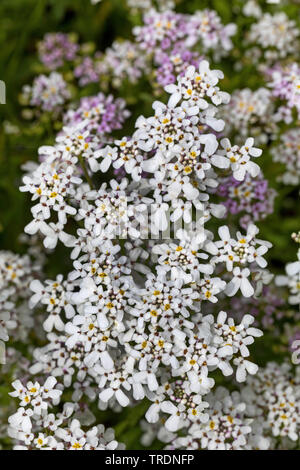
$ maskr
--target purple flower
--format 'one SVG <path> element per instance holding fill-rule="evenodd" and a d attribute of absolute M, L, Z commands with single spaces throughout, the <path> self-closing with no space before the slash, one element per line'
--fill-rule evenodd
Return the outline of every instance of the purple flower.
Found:
<path fill-rule="evenodd" d="M 70 40 L 69 36 L 67 34 L 59 33 L 49 33 L 45 35 L 43 40 L 39 43 L 38 48 L 39 57 L 41 61 L 47 68 L 51 70 L 55 70 L 63 66 L 66 61 L 71 61 L 75 60 L 79 47 L 77 44 Z"/>

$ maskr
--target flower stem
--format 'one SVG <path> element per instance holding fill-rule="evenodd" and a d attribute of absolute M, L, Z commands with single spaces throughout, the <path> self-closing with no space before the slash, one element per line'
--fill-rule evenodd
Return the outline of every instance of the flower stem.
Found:
<path fill-rule="evenodd" d="M 87 181 L 89 184 L 91 189 L 94 189 L 94 185 L 92 180 L 89 174 L 88 173 L 85 163 L 84 159 L 81 154 L 78 158 L 79 158 L 79 161 L 82 168 Z"/>

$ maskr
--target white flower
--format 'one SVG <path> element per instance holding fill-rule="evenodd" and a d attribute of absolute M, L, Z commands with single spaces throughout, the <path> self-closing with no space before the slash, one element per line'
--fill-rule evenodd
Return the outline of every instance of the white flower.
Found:
<path fill-rule="evenodd" d="M 275 277 L 275 281 L 278 286 L 288 286 L 290 293 L 289 300 L 289 304 L 296 305 L 300 303 L 300 260 L 292 263 L 288 263 L 286 266 L 286 271 L 287 275 L 285 276 L 280 275 Z"/>
<path fill-rule="evenodd" d="M 33 411 L 30 409 L 25 409 L 21 407 L 22 408 L 19 408 L 17 412 L 9 417 L 8 421 L 11 426 L 15 428 L 19 428 L 21 430 L 25 433 L 30 433 L 30 432 L 32 428 L 31 416 L 33 415 Z"/>
<path fill-rule="evenodd" d="M 220 151 L 220 153 L 215 155 L 211 158 L 211 162 L 218 168 L 232 168 L 234 178 L 239 181 L 243 181 L 247 172 L 253 177 L 255 177 L 259 174 L 260 170 L 259 166 L 251 160 L 251 157 L 259 157 L 263 152 L 259 149 L 253 147 L 254 142 L 254 138 L 248 138 L 245 143 L 244 146 L 240 147 L 236 145 L 232 147 L 230 142 L 227 138 L 221 139 L 221 144 L 224 150 Z"/>
<path fill-rule="evenodd" d="M 209 97 L 213 103 L 213 104 L 218 105 L 222 103 L 228 103 L 229 99 L 229 94 L 220 91 L 216 86 L 219 80 L 223 78 L 223 73 L 219 70 L 210 70 L 208 61 L 202 60 L 199 65 L 199 71 L 196 71 L 195 66 L 189 66 L 186 71 L 184 76 L 178 79 L 178 85 L 166 85 L 165 90 L 172 95 L 169 102 L 174 106 L 182 99 L 188 100 L 189 105 L 192 107 L 196 106 L 200 109 L 206 109 L 208 106 L 208 102 L 203 98 Z"/>
<path fill-rule="evenodd" d="M 244 297 L 250 297 L 254 294 L 254 290 L 248 279 L 250 272 L 248 268 L 245 268 L 241 270 L 238 266 L 233 269 L 233 276 L 234 276 L 230 282 L 228 284 L 226 288 L 226 293 L 228 296 L 232 296 L 236 294 L 239 289 L 240 289 Z"/>

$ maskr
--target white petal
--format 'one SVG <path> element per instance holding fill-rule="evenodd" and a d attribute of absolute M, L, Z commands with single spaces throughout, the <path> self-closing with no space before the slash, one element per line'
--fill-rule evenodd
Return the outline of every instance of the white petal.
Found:
<path fill-rule="evenodd" d="M 168 107 L 173 108 L 177 105 L 181 98 L 181 94 L 178 92 L 174 93 L 173 93 L 169 99 L 168 103 Z"/>
<path fill-rule="evenodd" d="M 247 278 L 243 278 L 241 283 L 241 287 L 240 288 L 242 293 L 244 297 L 249 297 L 253 296 L 254 292 L 254 290 L 252 286 L 248 280 Z"/>
<path fill-rule="evenodd" d="M 129 402 L 129 400 L 127 396 L 125 395 L 123 391 L 119 389 L 119 390 L 116 391 L 116 398 L 121 406 L 125 407 L 128 406 Z"/>
<path fill-rule="evenodd" d="M 105 403 L 109 401 L 109 400 L 114 394 L 113 390 L 109 388 L 110 389 L 103 390 L 99 395 L 99 399 Z"/>
<path fill-rule="evenodd" d="M 165 425 L 166 429 L 170 431 L 171 432 L 175 432 L 178 430 L 180 422 L 180 417 L 176 415 L 172 415 L 166 422 Z"/>

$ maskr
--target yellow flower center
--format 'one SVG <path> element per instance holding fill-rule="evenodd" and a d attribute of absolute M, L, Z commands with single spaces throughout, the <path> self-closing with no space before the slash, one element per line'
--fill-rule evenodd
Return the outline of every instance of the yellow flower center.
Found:
<path fill-rule="evenodd" d="M 72 447 L 75 449 L 79 449 L 83 447 L 77 442 L 75 442 Z"/>

